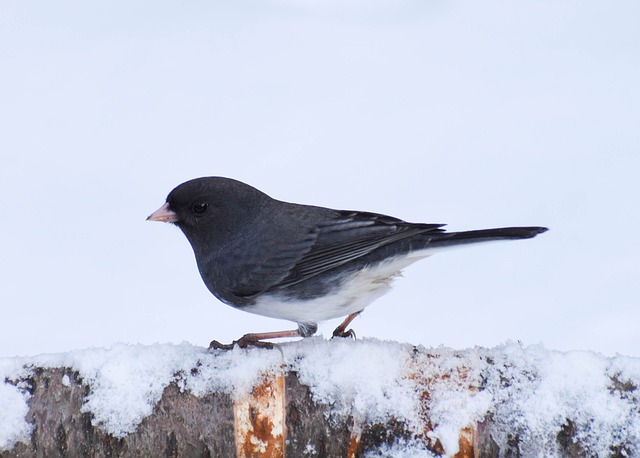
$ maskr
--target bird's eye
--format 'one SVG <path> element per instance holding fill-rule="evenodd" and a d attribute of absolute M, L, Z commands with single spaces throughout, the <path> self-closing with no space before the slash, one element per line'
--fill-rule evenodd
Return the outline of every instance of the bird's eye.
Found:
<path fill-rule="evenodd" d="M 201 215 L 205 213 L 209 205 L 205 202 L 198 202 L 193 205 L 193 212 L 199 215 Z"/>

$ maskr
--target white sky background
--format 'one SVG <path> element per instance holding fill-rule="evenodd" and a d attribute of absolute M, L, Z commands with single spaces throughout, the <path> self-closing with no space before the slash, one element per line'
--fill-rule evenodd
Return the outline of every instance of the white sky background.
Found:
<path fill-rule="evenodd" d="M 640 356 L 640 203 L 640 3 L 583 1 L 491 2 L 398 1 L 308 2 L 292 0 L 252 2 L 4 2 L 0 4 L 0 199 L 3 223 L 0 229 L 0 357 L 130 343 L 231 341 L 245 333 L 293 328 L 291 323 L 238 312 L 211 297 L 198 275 L 190 245 L 177 228 L 144 220 L 177 184 L 197 176 L 222 175 L 240 179 L 279 199 L 339 208 L 382 212 L 411 221 L 448 223 L 450 231 L 514 225 L 546 225 L 551 231 L 533 240 L 485 245 L 443 253 L 409 267 L 392 292 L 370 306 L 353 324 L 357 334 L 435 346 L 490 346 L 513 339 L 561 350 L 580 349 Z M 340 320 L 335 320 L 320 328 L 326 336 Z"/>

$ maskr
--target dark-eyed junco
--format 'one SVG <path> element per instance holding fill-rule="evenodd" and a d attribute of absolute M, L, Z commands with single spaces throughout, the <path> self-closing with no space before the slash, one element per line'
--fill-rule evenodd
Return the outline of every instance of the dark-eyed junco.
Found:
<path fill-rule="evenodd" d="M 319 321 L 346 316 L 345 320 L 334 332 L 334 336 L 345 336 L 354 334 L 346 328 L 353 318 L 374 300 L 388 291 L 392 282 L 402 269 L 440 249 L 458 245 L 498 240 L 531 238 L 547 230 L 543 227 L 513 227 L 457 232 L 445 232 L 440 224 L 411 223 L 389 216 L 367 212 L 338 210 L 279 201 L 252 187 L 236 180 L 220 177 L 206 177 L 187 181 L 172 190 L 163 206 L 149 216 L 148 220 L 174 223 L 183 231 L 193 248 L 200 274 L 211 293 L 226 304 L 251 313 L 293 321 L 299 325 L 296 330 L 245 335 L 235 343 L 241 346 L 254 345 L 270 346 L 261 340 L 282 337 L 305 337 L 315 334 Z M 213 342 L 212 346 L 226 348 L 231 347 Z"/>

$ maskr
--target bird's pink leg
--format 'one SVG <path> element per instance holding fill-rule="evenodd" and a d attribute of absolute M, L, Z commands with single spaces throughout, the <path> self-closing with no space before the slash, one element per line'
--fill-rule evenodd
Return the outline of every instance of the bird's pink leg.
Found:
<path fill-rule="evenodd" d="M 261 333 L 254 333 L 246 334 L 236 341 L 235 341 L 230 344 L 222 344 L 215 340 L 211 342 L 209 348 L 212 349 L 221 349 L 230 350 L 237 344 L 240 348 L 244 348 L 251 346 L 270 349 L 274 347 L 274 344 L 269 342 L 265 342 L 264 339 L 269 339 L 293 337 L 302 337 L 298 329 L 295 330 L 280 331 Z"/>
<path fill-rule="evenodd" d="M 348 330 L 346 329 L 349 325 L 363 310 L 349 314 L 346 319 L 333 331 L 333 337 L 351 337 L 355 339 L 356 335 L 354 331 L 351 329 Z"/>

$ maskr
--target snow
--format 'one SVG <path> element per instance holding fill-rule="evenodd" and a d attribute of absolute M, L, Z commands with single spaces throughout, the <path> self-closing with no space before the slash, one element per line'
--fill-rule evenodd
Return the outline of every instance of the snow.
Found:
<path fill-rule="evenodd" d="M 389 418 L 389 413 L 410 420 L 418 417 L 418 395 L 412 382 L 405 377 L 410 364 L 413 346 L 367 339 L 355 342 L 358 351 L 354 351 L 354 343 L 348 341 L 329 342 L 317 339 L 305 339 L 293 348 L 293 361 L 298 361 L 294 366 L 301 383 L 312 387 L 312 396 L 317 403 L 331 404 L 333 413 L 345 416 L 351 415 L 363 421 L 382 421 Z"/>
<path fill-rule="evenodd" d="M 586 442 L 596 455 L 608 455 L 611 444 L 618 443 L 620 437 L 629 438 L 636 450 L 640 450 L 640 398 L 635 387 L 631 392 L 616 389 L 614 380 L 623 380 L 637 387 L 640 380 L 637 372 L 640 367 L 640 359 L 620 357 L 608 359 L 593 353 L 576 351 L 567 353 L 550 352 L 539 346 L 524 349 L 518 346 L 511 345 L 493 354 L 493 364 L 499 371 L 485 371 L 491 377 L 486 381 L 492 389 L 495 416 L 502 425 L 503 437 L 497 442 L 504 442 L 508 439 L 504 434 L 518 434 L 524 449 L 541 456 L 555 455 L 554 438 L 570 418 L 577 428 L 577 438 Z M 500 380 L 509 380 L 508 384 Z"/>
<path fill-rule="evenodd" d="M 28 412 L 27 397 L 24 391 L 24 387 L 19 385 L 15 386 L 6 383 L 0 384 L 0 451 L 11 447 L 20 440 L 26 440 L 31 433 L 32 429 L 31 425 L 26 422 L 25 419 Z M 3 372 L 0 376 L 6 375 Z M 6 378 L 2 377 L 3 381 Z"/>
<path fill-rule="evenodd" d="M 135 430 L 136 426 L 147 416 L 151 414 L 154 406 L 160 399 L 165 388 L 173 381 L 177 381 L 196 395 L 203 395 L 209 392 L 226 391 L 238 394 L 248 392 L 262 372 L 271 370 L 278 361 L 273 353 L 262 354 L 255 352 L 249 353 L 250 357 L 239 358 L 235 351 L 213 355 L 203 348 L 184 343 L 179 345 L 159 344 L 152 346 L 118 344 L 109 349 L 91 349 L 62 354 L 43 355 L 27 358 L 6 359 L 0 360 L 0 379 L 15 380 L 28 377 L 31 367 L 53 368 L 58 367 L 68 367 L 79 372 L 83 381 L 92 387 L 82 410 L 93 413 L 93 426 L 98 426 L 116 437 L 122 437 Z M 17 423 L 24 422 L 25 409 L 20 418 L 20 422 L 16 421 L 17 415 L 11 415 L 12 422 L 1 419 L 0 430 L 8 433 L 0 433 L 0 447 L 12 443 L 12 438 L 27 430 Z M 11 397 L 21 396 L 23 407 L 28 398 L 24 390 L 20 390 L 18 386 L 9 391 Z M 197 374 L 187 376 L 192 370 L 202 364 Z M 0 400 L 0 406 L 4 407 L 6 401 L 3 396 Z"/>
<path fill-rule="evenodd" d="M 557 454 L 556 438 L 570 420 L 578 438 L 591 455 L 608 455 L 612 444 L 624 443 L 640 451 L 640 375 L 640 359 L 620 356 L 609 358 L 590 352 L 557 352 L 538 346 L 524 347 L 517 343 L 509 343 L 490 349 L 480 347 L 458 350 L 441 347 L 432 349 L 376 339 L 327 340 L 317 337 L 282 344 L 280 350 L 240 349 L 213 352 L 190 344 L 116 345 L 108 349 L 89 349 L 67 353 L 0 359 L 0 424 L 0 450 L 12 448 L 17 441 L 28 441 L 32 427 L 26 420 L 30 395 L 25 381 L 36 367 L 66 367 L 78 372 L 84 383 L 91 386 L 82 410 L 92 413 L 94 425 L 117 437 L 127 436 L 152 410 L 168 384 L 176 382 L 181 389 L 200 397 L 216 391 L 239 397 L 245 396 L 266 372 L 280 371 L 283 367 L 297 372 L 300 382 L 309 386 L 315 402 L 332 405 L 331 415 L 350 416 L 358 423 L 384 422 L 392 417 L 419 431 L 426 414 L 434 426 L 428 437 L 439 441 L 448 456 L 458 451 L 460 430 L 491 418 L 491 435 L 499 446 L 517 437 L 527 456 L 551 456 Z M 380 452 L 385 456 L 426 455 L 418 442 L 391 446 Z"/>

